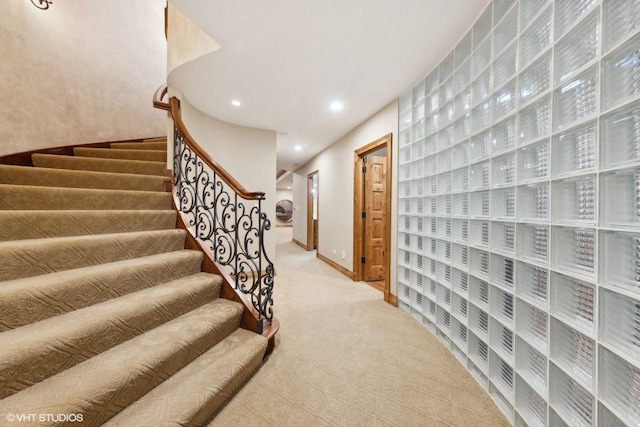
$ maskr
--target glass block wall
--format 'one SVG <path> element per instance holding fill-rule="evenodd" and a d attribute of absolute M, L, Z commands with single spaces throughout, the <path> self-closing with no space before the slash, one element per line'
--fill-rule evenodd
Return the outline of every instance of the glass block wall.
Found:
<path fill-rule="evenodd" d="M 640 0 L 494 0 L 440 65 L 400 100 L 398 304 L 440 338 L 492 397 L 514 426 L 640 426 Z"/>

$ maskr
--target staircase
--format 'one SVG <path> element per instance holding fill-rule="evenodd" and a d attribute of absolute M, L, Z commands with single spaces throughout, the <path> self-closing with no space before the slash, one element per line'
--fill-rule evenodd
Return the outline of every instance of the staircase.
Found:
<path fill-rule="evenodd" d="M 261 365 L 268 339 L 239 327 L 245 306 L 220 296 L 223 278 L 202 271 L 203 253 L 185 248 L 186 230 L 176 228 L 176 212 L 172 207 L 169 178 L 165 176 L 166 140 L 150 140 L 142 142 L 114 143 L 108 148 L 75 147 L 74 155 L 32 154 L 30 166 L 0 165 L 0 425 L 78 425 L 143 426 L 204 425 Z M 8 414 L 26 414 L 25 422 L 11 422 Z M 41 421 L 44 413 L 58 418 Z M 67 419 L 56 414 L 76 414 Z"/>

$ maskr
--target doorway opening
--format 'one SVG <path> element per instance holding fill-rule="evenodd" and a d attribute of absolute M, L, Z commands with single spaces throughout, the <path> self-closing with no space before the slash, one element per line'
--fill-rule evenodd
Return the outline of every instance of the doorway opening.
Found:
<path fill-rule="evenodd" d="M 318 242 L 319 218 L 318 214 L 319 186 L 319 171 L 311 172 L 307 177 L 307 232 L 306 247 L 309 252 L 318 248 Z"/>
<path fill-rule="evenodd" d="M 354 264 L 354 280 L 380 284 L 384 294 L 384 300 L 390 303 L 390 273 L 391 223 L 392 133 L 380 138 L 355 151 L 354 158 Z"/>

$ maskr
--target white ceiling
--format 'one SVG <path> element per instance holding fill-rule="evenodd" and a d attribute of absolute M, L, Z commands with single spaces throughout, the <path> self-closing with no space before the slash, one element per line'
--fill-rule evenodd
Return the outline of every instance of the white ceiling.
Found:
<path fill-rule="evenodd" d="M 183 93 L 195 107 L 212 116 L 231 123 L 276 131 L 278 169 L 294 170 L 413 86 L 437 65 L 465 34 L 488 4 L 488 0 L 170 0 L 175 6 L 221 45 L 221 49 L 173 72 L 183 74 L 181 80 L 189 82 L 182 88 Z M 333 101 L 341 101 L 345 108 L 338 113 L 329 108 Z M 234 98 L 243 104 L 237 108 L 230 104 Z M 295 145 L 300 145 L 303 151 L 294 151 Z"/>

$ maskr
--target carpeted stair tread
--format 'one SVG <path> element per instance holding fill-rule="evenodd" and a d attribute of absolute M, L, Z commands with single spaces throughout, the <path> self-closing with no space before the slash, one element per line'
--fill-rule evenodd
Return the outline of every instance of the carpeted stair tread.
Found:
<path fill-rule="evenodd" d="M 163 176 L 166 168 L 166 161 L 161 162 L 157 162 L 134 160 L 108 159 L 42 154 L 32 154 L 32 162 L 35 167 L 43 167 L 59 169 L 85 170 L 94 171 L 148 175 L 156 175 Z"/>
<path fill-rule="evenodd" d="M 139 142 L 125 142 L 111 143 L 110 146 L 113 149 L 122 149 L 145 150 L 154 150 L 167 151 L 167 141 L 165 140 L 163 141 Z"/>
<path fill-rule="evenodd" d="M 16 166 L 0 165 L 0 184 L 79 188 L 112 189 L 142 191 L 166 191 L 166 186 L 169 181 L 168 177 L 102 172 L 29 167 L 25 166 Z"/>
<path fill-rule="evenodd" d="M 63 188 L 0 184 L 0 210 L 70 210 L 74 209 L 87 210 L 130 210 L 134 209 L 147 210 L 168 210 L 172 208 L 170 193 L 141 191 L 94 189 Z"/>
<path fill-rule="evenodd" d="M 143 231 L 139 232 L 81 236 L 61 237 L 46 239 L 34 239 L 4 242 L 0 242 L 0 280 L 10 280 L 41 275 L 55 272 L 146 256 L 160 253 L 178 251 L 183 249 L 186 235 L 186 230 L 174 229 L 169 230 Z"/>
<path fill-rule="evenodd" d="M 203 255 L 200 251 L 182 250 L 183 251 L 165 253 L 49 274 L 41 276 L 13 280 L 0 283 L 0 332 L 16 328 L 106 301 L 165 283 L 198 274 L 201 270 Z"/>
<path fill-rule="evenodd" d="M 83 425 L 100 425 L 145 394 L 186 365 L 231 334 L 239 325 L 242 308 L 239 304 L 223 299 L 218 299 L 194 310 L 70 368 L 64 372 L 49 378 L 0 401 L 0 413 L 83 413 Z"/>
<path fill-rule="evenodd" d="M 220 277 L 204 273 L 198 274 L 166 283 L 35 323 L 0 333 L 0 400 L 93 357 L 109 349 L 159 326 L 218 298 L 221 285 Z M 238 317 L 227 322 L 238 326 L 242 307 L 233 303 L 231 315 Z M 168 337 L 175 341 L 178 336 Z M 182 330 L 185 335 L 190 331 Z"/>
<path fill-rule="evenodd" d="M 164 426 L 203 426 L 260 366 L 267 346 L 267 339 L 261 336 L 242 329 L 238 329 L 214 347 L 186 366 L 104 424 L 104 426 L 139 426 L 143 425 Z"/>
<path fill-rule="evenodd" d="M 5 241 L 42 238 L 131 232 L 167 229 L 175 228 L 177 213 L 172 210 L 69 210 L 49 211 L 27 210 L 0 210 L 0 242 Z"/>
<path fill-rule="evenodd" d="M 157 162 L 166 162 L 167 156 L 166 150 L 137 150 L 127 149 L 101 148 L 77 147 L 73 149 L 75 156 L 82 157 L 107 158 L 112 159 L 120 159 L 137 160 Z"/>

